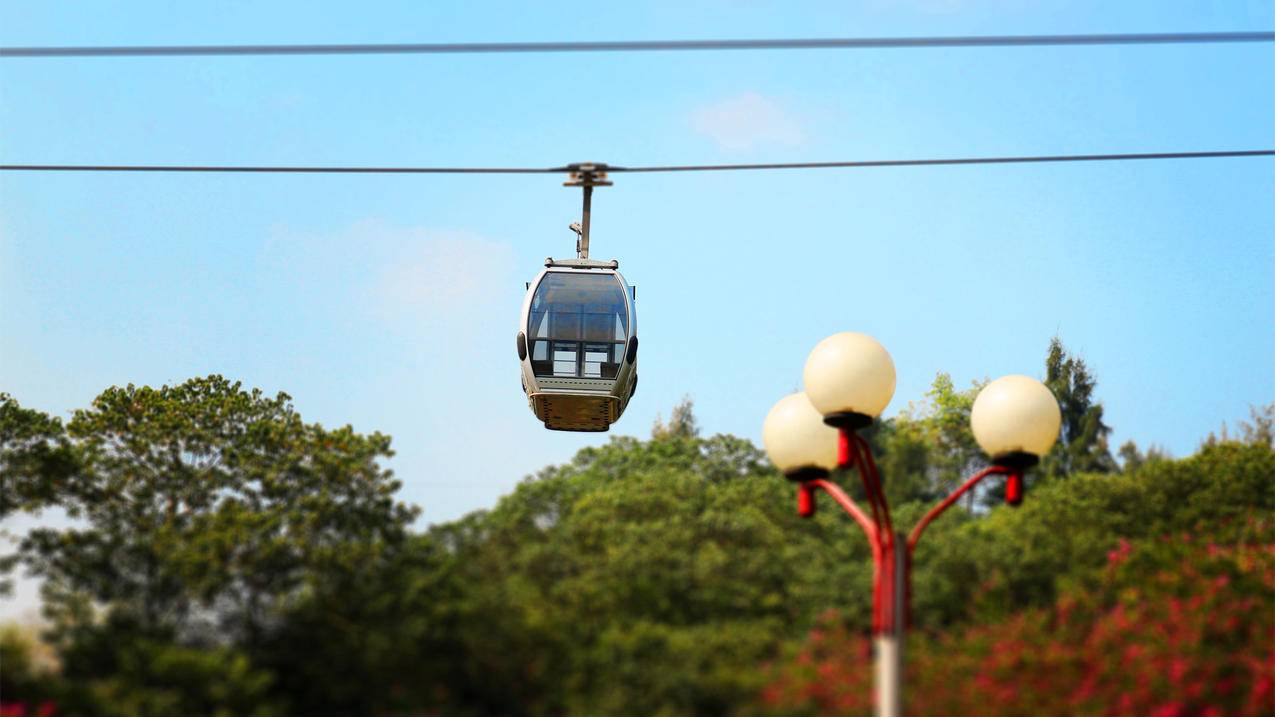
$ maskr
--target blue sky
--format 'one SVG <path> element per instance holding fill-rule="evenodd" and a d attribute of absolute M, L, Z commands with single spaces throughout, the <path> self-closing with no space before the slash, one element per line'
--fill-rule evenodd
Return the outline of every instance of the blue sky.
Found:
<path fill-rule="evenodd" d="M 959 385 L 1007 373 L 1041 374 L 1046 343 L 1055 333 L 1091 364 L 1117 443 L 1130 438 L 1187 455 L 1207 433 L 1275 396 L 1275 161 L 1239 160 L 624 176 L 595 196 L 593 255 L 615 259 L 638 290 L 642 388 L 614 432 L 645 436 L 656 416 L 690 394 L 704 429 L 756 439 L 771 403 L 799 386 L 803 358 L 820 337 L 843 329 L 871 332 L 894 354 L 900 382 L 888 415 L 921 398 L 937 371 L 948 370 Z M 526 475 L 607 437 L 549 433 L 535 421 L 519 388 L 514 338 L 523 286 L 547 255 L 570 256 L 580 197 L 557 177 L 133 175 L 0 174 L 0 387 L 28 406 L 66 417 L 110 384 L 160 384 L 216 372 L 270 392 L 287 390 L 307 420 L 391 433 L 398 453 L 390 464 L 429 523 L 491 505 Z M 120 163 L 549 165 L 592 160 L 622 165 L 1267 148 L 1275 146 L 1275 48 L 1269 45 L 652 54 L 0 60 L 0 159 L 7 163 Z M 870 0 L 854 3 L 721 2 L 476 4 L 472 3 L 6 3 L 0 6 L 0 41 L 3 45 L 495 41 L 1261 30 L 1275 27 L 1271 2 L 977 2 L 973 0 Z"/>

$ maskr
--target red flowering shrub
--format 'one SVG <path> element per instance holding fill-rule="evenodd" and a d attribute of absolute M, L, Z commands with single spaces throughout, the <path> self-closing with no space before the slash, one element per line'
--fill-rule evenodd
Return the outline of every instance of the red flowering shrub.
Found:
<path fill-rule="evenodd" d="M 0 717 L 56 717 L 56 704 L 50 701 L 45 701 L 35 705 L 29 705 L 24 702 L 0 702 Z"/>
<path fill-rule="evenodd" d="M 1109 553 L 1106 569 L 1067 588 L 1051 610 L 1027 610 L 998 623 L 968 628 L 939 637 L 913 635 L 909 642 L 905 692 L 909 715 L 1129 715 L 1169 717 L 1275 714 L 1275 531 L 1269 523 L 1252 521 L 1229 531 L 1228 541 L 1185 534 L 1134 544 L 1121 539 Z M 869 637 L 830 625 L 812 633 L 793 660 L 773 670 L 774 679 L 761 696 L 765 712 L 773 714 L 857 715 L 871 713 L 873 679 Z"/>

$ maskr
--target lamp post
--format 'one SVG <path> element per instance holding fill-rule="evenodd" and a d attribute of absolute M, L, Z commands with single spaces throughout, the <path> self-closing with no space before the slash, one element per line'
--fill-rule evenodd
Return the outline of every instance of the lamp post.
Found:
<path fill-rule="evenodd" d="M 873 556 L 873 620 L 876 712 L 879 717 L 902 716 L 904 638 L 910 617 L 911 563 L 916 544 L 927 526 L 981 481 L 992 475 L 1006 476 L 1006 503 L 1017 506 L 1023 498 L 1023 474 L 1049 450 L 1058 436 L 1061 420 L 1058 403 L 1047 387 L 1029 376 L 1009 375 L 991 382 L 978 394 L 971 411 L 971 427 L 976 440 L 993 464 L 972 476 L 924 515 L 908 535 L 895 530 L 870 445 L 858 432 L 876 421 L 893 396 L 896 382 L 894 363 L 884 347 L 869 335 L 845 331 L 822 340 L 809 355 L 803 373 L 806 391 L 782 398 L 766 416 L 762 439 L 773 464 L 797 485 L 798 514 L 804 518 L 815 515 L 817 490 L 826 493 L 860 526 L 868 540 Z M 830 477 L 834 468 L 857 470 L 870 508 L 864 510 Z"/>

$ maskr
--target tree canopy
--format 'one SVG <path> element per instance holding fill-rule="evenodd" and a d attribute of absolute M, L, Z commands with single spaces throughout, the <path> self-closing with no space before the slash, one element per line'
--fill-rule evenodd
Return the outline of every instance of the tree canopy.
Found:
<path fill-rule="evenodd" d="M 1102 404 L 1095 399 L 1097 381 L 1082 358 L 1069 355 L 1058 336 L 1051 340 L 1047 355 L 1045 383 L 1058 399 L 1062 415 L 1061 437 L 1051 453 L 1043 459 L 1041 468 L 1045 477 L 1057 477 L 1079 472 L 1112 472 L 1116 467 L 1107 443 L 1111 428 L 1104 423 Z"/>
<path fill-rule="evenodd" d="M 662 715 L 742 714 L 779 709 L 764 697 L 786 693 L 797 714 L 857 710 L 812 688 L 805 661 L 854 652 L 869 623 L 871 567 L 868 546 L 854 525 L 830 505 L 808 520 L 797 518 L 793 488 L 749 441 L 728 435 L 703 436 L 688 398 L 644 440 L 621 435 L 528 477 L 494 506 L 451 522 L 413 529 L 415 510 L 395 499 L 399 484 L 382 463 L 392 455 L 389 437 L 305 423 L 284 393 L 271 397 L 212 375 L 173 386 L 110 388 L 65 424 L 0 396 L 0 462 L 5 512 L 60 508 L 74 518 L 70 527 L 34 529 L 11 558 L 44 579 L 45 641 L 60 667 L 36 670 L 31 640 L 0 632 L 4 698 L 85 715 L 231 714 Z M 1108 620 L 1114 597 L 1134 592 L 1159 600 L 1165 593 L 1145 571 L 1102 582 L 1113 550 L 1155 551 L 1165 535 L 1206 534 L 1219 545 L 1259 545 L 1275 505 L 1275 453 L 1265 412 L 1185 459 L 1125 455 L 1124 471 L 1114 474 L 1092 376 L 1057 343 L 1048 355 L 1071 411 L 1059 450 L 1018 509 L 992 504 L 954 509 L 928 531 L 915 558 L 914 616 L 924 669 L 936 669 L 945 650 L 975 675 L 991 660 L 977 630 L 998 630 L 1066 656 Z M 942 373 L 922 402 L 869 430 L 899 527 L 908 527 L 957 480 L 983 463 L 968 432 L 968 412 L 979 383 L 961 391 Z M 1048 626 L 1059 607 L 1088 593 L 1090 619 L 1052 637 Z M 1243 577 L 1246 594 L 1272 597 L 1269 583 Z M 934 692 L 935 705 L 961 704 L 963 697 Z M 1264 673 L 1238 672 L 1254 690 Z M 1233 647 L 1251 657 L 1255 639 Z"/>

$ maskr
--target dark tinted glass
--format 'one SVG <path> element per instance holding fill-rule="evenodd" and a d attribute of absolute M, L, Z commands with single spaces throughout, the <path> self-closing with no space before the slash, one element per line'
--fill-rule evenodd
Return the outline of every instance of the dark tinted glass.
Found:
<path fill-rule="evenodd" d="M 622 348 L 627 337 L 628 319 L 624 288 L 613 274 L 550 272 L 541 281 L 533 298 L 527 331 L 531 344 L 533 372 L 539 376 L 598 378 L 615 378 L 623 353 Z"/>

